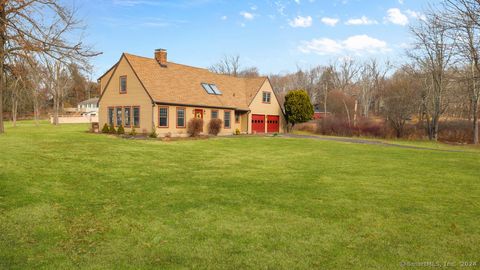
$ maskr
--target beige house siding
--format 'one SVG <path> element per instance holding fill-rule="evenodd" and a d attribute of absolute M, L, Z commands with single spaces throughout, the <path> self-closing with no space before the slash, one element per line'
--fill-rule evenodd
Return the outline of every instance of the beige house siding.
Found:
<path fill-rule="evenodd" d="M 151 132 L 152 124 L 152 103 L 150 98 L 146 92 L 130 66 L 123 56 L 116 68 L 112 70 L 111 79 L 109 83 L 108 81 L 110 76 L 104 76 L 101 80 L 101 85 L 106 87 L 104 92 L 99 102 L 99 123 L 101 128 L 108 120 L 108 107 L 133 106 L 140 106 L 140 127 L 135 129 L 138 132 L 144 132 L 146 133 Z M 127 93 L 123 94 L 119 94 L 120 86 L 120 76 L 127 76 Z M 131 129 L 126 128 L 126 132 Z"/>
<path fill-rule="evenodd" d="M 116 68 L 112 68 L 105 74 L 103 76 L 100 81 L 100 93 L 103 93 L 107 84 L 107 83 L 111 77 L 115 69 Z"/>
<path fill-rule="evenodd" d="M 252 114 L 271 115 L 276 115 L 280 116 L 279 132 L 282 133 L 284 132 L 285 124 L 285 119 L 279 103 L 274 93 L 271 85 L 267 79 L 262 86 L 255 97 L 252 101 L 249 107 L 251 111 L 248 116 L 248 129 L 250 134 L 252 130 Z M 271 103 L 263 103 L 263 92 L 271 92 Z M 265 133 L 267 130 L 267 125 L 265 125 Z"/>
<path fill-rule="evenodd" d="M 238 128 L 242 134 L 247 133 L 248 133 L 248 117 L 249 113 L 247 112 L 242 113 L 240 116 L 240 122 L 238 123 L 236 123 L 236 128 Z"/>
<path fill-rule="evenodd" d="M 202 134 L 208 134 L 208 124 L 211 119 L 211 114 L 212 110 L 218 110 L 218 118 L 224 121 L 224 111 L 231 111 L 231 128 L 222 128 L 219 135 L 232 135 L 237 127 L 235 123 L 234 110 L 223 109 L 219 108 L 209 108 L 195 107 L 176 105 L 156 105 L 154 110 L 155 114 L 154 120 L 157 134 L 161 137 L 168 135 L 175 136 L 179 136 L 183 137 L 188 136 L 187 132 L 187 128 L 177 128 L 177 108 L 185 108 L 186 123 L 186 127 L 188 125 L 188 121 L 195 117 L 194 113 L 196 109 L 203 109 L 203 115 L 204 125 Z M 168 107 L 168 127 L 159 127 L 159 107 Z"/>

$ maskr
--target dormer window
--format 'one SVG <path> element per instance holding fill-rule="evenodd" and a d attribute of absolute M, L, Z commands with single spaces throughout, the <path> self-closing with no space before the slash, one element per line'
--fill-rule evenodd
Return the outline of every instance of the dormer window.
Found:
<path fill-rule="evenodd" d="M 202 86 L 207 93 L 213 95 L 222 95 L 222 93 L 215 84 L 201 83 Z"/>
<path fill-rule="evenodd" d="M 127 76 L 121 76 L 120 79 L 120 94 L 126 94 L 127 92 Z"/>

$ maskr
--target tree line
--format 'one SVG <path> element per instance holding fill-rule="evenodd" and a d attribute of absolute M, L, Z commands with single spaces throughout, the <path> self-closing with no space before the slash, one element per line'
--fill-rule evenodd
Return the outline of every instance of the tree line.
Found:
<path fill-rule="evenodd" d="M 74 5 L 69 6 L 64 2 L 53 0 L 0 0 L 0 134 L 4 132 L 4 103 L 10 110 L 14 121 L 18 112 L 28 107 L 32 108 L 36 120 L 44 103 L 52 102 L 55 123 L 58 123 L 58 116 L 60 109 L 69 99 L 70 94 L 76 95 L 83 92 L 94 91 L 95 86 L 86 80 L 84 74 L 89 68 L 88 59 L 100 54 L 82 42 L 84 28 L 81 21 L 77 19 L 77 11 Z M 84 88 L 83 91 L 74 91 L 77 87 Z"/>
<path fill-rule="evenodd" d="M 409 60 L 399 66 L 373 58 L 364 60 L 345 57 L 326 65 L 319 65 L 308 69 L 300 68 L 289 74 L 273 74 L 269 76 L 281 105 L 287 92 L 299 89 L 305 90 L 316 109 L 325 115 L 334 115 L 344 119 L 347 124 L 355 126 L 360 118 L 383 117 L 395 131 L 398 137 L 402 137 L 407 122 L 414 118 L 424 130 L 427 137 L 432 140 L 437 140 L 443 119 L 463 119 L 470 122 L 473 143 L 478 144 L 478 109 L 480 94 L 479 78 L 480 70 L 479 56 L 480 36 L 480 0 L 443 0 L 431 4 L 423 13 L 423 17 L 410 27 L 412 42 L 405 54 Z M 99 54 L 83 42 L 81 33 L 83 29 L 81 21 L 76 20 L 76 8 L 54 0 L 0 0 L 0 133 L 4 133 L 3 112 L 9 110 L 12 120 L 16 119 L 19 112 L 32 111 L 36 120 L 43 108 L 51 108 L 55 124 L 64 105 L 74 105 L 79 101 L 99 94 L 97 87 L 86 75 L 90 69 L 88 59 Z M 245 77 L 260 76 L 257 67 L 241 68 L 239 56 L 225 56 L 220 62 L 210 67 L 213 72 Z"/>
<path fill-rule="evenodd" d="M 12 122 L 12 126 L 16 126 L 17 119 L 21 117 L 30 119 L 33 118 L 37 124 L 42 115 L 48 111 L 52 112 L 54 124 L 58 124 L 58 116 L 63 112 L 65 108 L 74 107 L 80 102 L 100 95 L 97 82 L 92 82 L 81 68 L 74 64 L 63 65 L 59 62 L 43 65 L 39 63 L 32 65 L 26 63 L 18 62 L 9 67 L 5 77 L 6 83 L 6 87 L 3 94 L 4 111 Z"/>
<path fill-rule="evenodd" d="M 366 60 L 361 60 L 345 57 L 326 65 L 319 65 L 308 69 L 298 68 L 296 72 L 285 74 L 271 74 L 269 77 L 280 103 L 284 104 L 284 98 L 290 91 L 300 89 L 305 90 L 318 111 L 345 119 L 348 125 L 354 126 L 358 118 L 383 117 L 395 131 L 397 137 L 402 137 L 405 129 L 406 123 L 414 118 L 430 140 L 437 140 L 443 119 L 461 119 L 470 121 L 472 142 L 478 145 L 478 111 L 480 92 L 479 78 L 480 70 L 480 0 L 444 0 L 432 4 L 423 11 L 424 16 L 410 27 L 410 33 L 413 41 L 405 53 L 407 61 L 399 66 L 373 58 Z M 247 72 L 256 68 L 240 69 L 238 57 L 227 57 L 210 69 L 215 72 L 225 73 L 237 76 L 257 76 L 259 72 Z"/>

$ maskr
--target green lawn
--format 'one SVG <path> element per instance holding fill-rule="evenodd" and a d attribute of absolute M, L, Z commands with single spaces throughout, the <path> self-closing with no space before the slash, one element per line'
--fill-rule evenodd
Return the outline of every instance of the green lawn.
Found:
<path fill-rule="evenodd" d="M 463 153 L 409 149 L 314 140 L 273 137 L 236 137 L 205 140 L 168 142 L 119 139 L 111 136 L 85 133 L 86 125 L 53 127 L 45 123 L 38 128 L 29 122 L 21 122 L 18 128 L 7 127 L 7 133 L 0 137 L 0 269 L 71 269 L 156 269 L 161 268 L 260 269 L 403 269 L 401 262 L 451 262 L 474 261 L 480 268 L 480 152 Z"/>

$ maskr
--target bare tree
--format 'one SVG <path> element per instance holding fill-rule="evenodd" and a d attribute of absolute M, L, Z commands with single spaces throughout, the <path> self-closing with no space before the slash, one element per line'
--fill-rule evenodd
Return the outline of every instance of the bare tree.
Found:
<path fill-rule="evenodd" d="M 234 76 L 238 76 L 240 72 L 240 56 L 238 55 L 230 55 L 232 56 L 225 55 L 219 62 L 213 65 L 209 68 L 212 72 L 220 74 L 224 74 Z"/>
<path fill-rule="evenodd" d="M 359 92 L 360 103 L 362 107 L 362 112 L 364 117 L 369 117 L 369 113 L 375 98 L 378 96 L 383 79 L 384 80 L 389 67 L 388 63 L 383 67 L 379 64 L 377 60 L 372 58 L 368 62 L 364 63 L 361 69 L 360 76 L 360 94 Z"/>
<path fill-rule="evenodd" d="M 418 108 L 419 96 L 420 92 L 419 89 L 421 86 L 416 78 L 412 77 L 406 70 L 399 69 L 388 82 L 383 95 L 384 104 L 383 109 L 387 120 L 395 131 L 398 138 L 402 137 L 403 135 L 406 122 L 413 114 L 415 114 Z"/>
<path fill-rule="evenodd" d="M 33 99 L 33 106 L 34 120 L 36 125 L 38 126 L 39 124 L 40 112 L 40 96 L 41 90 L 44 85 L 45 82 L 42 75 L 45 71 L 42 66 L 41 66 L 36 62 L 32 62 L 32 65 L 30 65 L 28 71 L 30 83 L 32 99 Z"/>
<path fill-rule="evenodd" d="M 342 58 L 336 62 L 333 66 L 335 70 L 334 75 L 335 73 L 335 88 L 344 92 L 348 94 L 352 94 L 352 86 L 354 85 L 358 75 L 359 75 L 361 68 L 353 58 Z"/>
<path fill-rule="evenodd" d="M 413 49 L 406 53 L 428 74 L 426 91 L 423 97 L 426 121 L 427 119 L 427 132 L 430 140 L 438 140 L 438 135 L 440 116 L 447 110 L 448 102 L 445 101 L 448 81 L 446 78 L 446 72 L 450 65 L 453 58 L 454 42 L 448 32 L 449 28 L 445 24 L 440 16 L 435 10 L 431 10 L 426 16 L 425 20 L 419 20 L 417 25 L 411 27 L 410 29 L 415 40 Z"/>
<path fill-rule="evenodd" d="M 471 105 L 471 111 L 473 126 L 473 143 L 478 145 L 479 141 L 478 132 L 479 132 L 478 119 L 478 110 L 480 94 L 480 86 L 478 81 L 480 74 L 480 56 L 479 52 L 480 48 L 480 1 L 472 0 L 447 0 L 445 3 L 445 10 L 443 18 L 446 19 L 446 23 L 451 27 L 455 34 L 457 40 L 456 44 L 459 52 L 469 65 L 465 78 L 469 81 L 468 85 Z"/>
<path fill-rule="evenodd" d="M 11 113 L 12 123 L 14 127 L 16 127 L 17 119 L 18 108 L 19 98 L 20 97 L 19 93 L 21 90 L 21 85 L 23 73 L 22 75 L 19 69 L 21 69 L 19 67 L 15 67 L 12 73 L 11 80 L 10 84 L 6 84 L 10 86 L 11 92 L 10 90 L 11 96 Z"/>
<path fill-rule="evenodd" d="M 16 77 L 14 77 L 9 84 L 7 81 L 7 85 L 11 88 L 10 94 L 11 104 L 11 118 L 13 127 L 16 127 L 17 118 L 18 104 L 18 98 L 19 84 L 20 78 Z"/>
<path fill-rule="evenodd" d="M 356 94 L 355 82 L 360 71 L 360 66 L 355 62 L 353 58 L 343 58 L 334 66 L 336 71 L 334 72 L 335 76 L 335 88 L 346 94 L 351 96 L 355 96 Z M 346 100 L 342 99 L 347 117 L 348 123 L 351 126 L 351 115 L 349 107 Z"/>
<path fill-rule="evenodd" d="M 4 70 L 6 82 L 5 81 L 6 88 L 6 92 L 9 96 L 9 104 L 5 104 L 10 107 L 11 118 L 13 126 L 16 126 L 17 122 L 19 107 L 20 102 L 27 101 L 24 96 L 26 95 L 25 91 L 27 87 L 27 73 L 25 63 L 19 59 L 15 61 L 14 65 L 10 65 Z"/>
<path fill-rule="evenodd" d="M 368 118 L 369 114 L 370 107 L 372 103 L 373 98 L 375 89 L 375 79 L 377 75 L 377 61 L 372 59 L 371 62 L 368 62 L 363 65 L 360 76 L 361 76 L 360 83 L 360 91 L 359 96 L 362 109 L 363 116 Z"/>
<path fill-rule="evenodd" d="M 45 62 L 48 73 L 47 83 L 47 87 L 51 96 L 53 100 L 53 124 L 58 126 L 58 120 L 60 112 L 63 111 L 63 103 L 68 89 L 72 86 L 73 82 L 70 77 L 69 70 L 67 66 L 61 62 L 53 60 Z"/>
<path fill-rule="evenodd" d="M 82 35 L 77 35 L 80 39 L 72 42 L 72 33 L 81 29 L 80 23 L 75 17 L 75 9 L 67 6 L 56 0 L 0 0 L 0 100 L 3 99 L 5 76 L 4 70 L 7 65 L 11 64 L 10 59 L 19 58 L 27 59 L 41 55 L 55 59 L 63 62 L 67 62 L 73 59 L 77 61 L 83 61 L 87 57 L 98 55 L 99 53 L 93 52 L 92 49 L 82 43 Z M 0 101 L 0 133 L 4 133 L 3 114 L 3 103 Z"/>
<path fill-rule="evenodd" d="M 209 67 L 209 70 L 214 73 L 228 75 L 236 77 L 245 77 L 249 78 L 254 77 L 260 77 L 259 71 L 257 67 L 251 67 L 241 68 L 240 57 L 239 55 L 230 55 L 232 56 L 225 55 L 220 61 L 216 63 Z"/>
<path fill-rule="evenodd" d="M 320 88 L 322 91 L 323 100 L 324 112 L 325 116 L 327 115 L 328 109 L 327 111 L 328 105 L 328 96 L 331 91 L 335 89 L 335 79 L 336 75 L 335 72 L 335 67 L 332 65 L 327 66 L 329 67 L 324 68 L 320 80 Z"/>
<path fill-rule="evenodd" d="M 257 67 L 251 67 L 249 68 L 248 68 L 241 70 L 239 74 L 238 73 L 238 77 L 250 78 L 259 77 L 260 75 L 259 71 Z"/>

